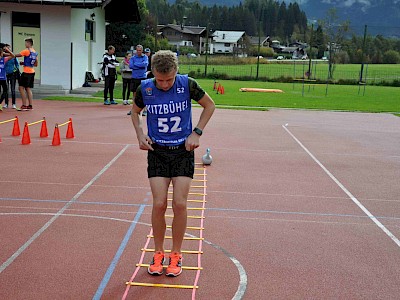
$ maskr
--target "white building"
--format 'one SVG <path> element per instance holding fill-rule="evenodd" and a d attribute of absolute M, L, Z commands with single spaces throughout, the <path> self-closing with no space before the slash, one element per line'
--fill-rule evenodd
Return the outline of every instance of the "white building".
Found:
<path fill-rule="evenodd" d="M 19 52 L 24 49 L 24 39 L 31 36 L 34 40 L 34 47 L 38 54 L 39 65 L 36 69 L 36 82 L 42 85 L 58 86 L 65 90 L 69 90 L 81 87 L 85 80 L 86 71 L 91 71 L 96 78 L 100 78 L 100 68 L 98 64 L 101 60 L 106 47 L 105 43 L 106 17 L 108 7 L 113 7 L 115 2 L 122 5 L 121 0 L 115 1 L 110 5 L 111 0 L 86 0 L 82 1 L 74 0 L 57 0 L 53 1 L 39 0 L 23 1 L 25 0 L 5 1 L 0 1 L 0 42 L 12 44 L 14 53 Z M 136 11 L 131 14 L 139 18 L 136 1 L 131 1 L 136 7 Z M 139 20 L 131 20 L 134 22 Z"/>
<path fill-rule="evenodd" d="M 245 31 L 215 31 L 213 34 L 213 51 L 215 54 L 222 53 L 234 53 L 243 52 L 241 51 L 244 47 L 244 43 Z"/>

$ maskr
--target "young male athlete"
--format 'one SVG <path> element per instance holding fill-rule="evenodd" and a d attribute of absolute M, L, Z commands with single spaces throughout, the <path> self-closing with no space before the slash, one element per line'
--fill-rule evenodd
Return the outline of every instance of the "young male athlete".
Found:
<path fill-rule="evenodd" d="M 164 238 L 166 229 L 165 214 L 167 206 L 168 187 L 172 181 L 173 187 L 173 200 L 172 204 L 174 215 L 172 226 L 172 248 L 169 257 L 169 264 L 166 270 L 166 276 L 179 276 L 182 271 L 182 262 L 181 247 L 187 224 L 187 200 L 189 191 L 194 173 L 194 149 L 198 147 L 200 138 L 204 129 L 215 109 L 214 102 L 206 92 L 199 86 L 197 82 L 186 75 L 178 75 L 178 62 L 175 53 L 168 51 L 159 51 L 152 57 L 152 72 L 156 78 L 144 80 L 138 88 L 133 105 L 131 118 L 136 131 L 140 149 L 148 151 L 148 175 L 153 197 L 152 220 L 155 248 L 153 259 L 148 269 L 148 273 L 152 275 L 159 275 L 163 274 L 164 250 Z M 203 108 L 199 121 L 193 131 L 192 119 L 191 99 L 197 101 Z M 144 133 L 139 113 L 146 107 L 147 109 L 147 119 L 148 135 Z"/>
<path fill-rule="evenodd" d="M 19 90 L 21 95 L 22 103 L 21 110 L 33 110 L 32 103 L 33 97 L 31 89 L 34 87 L 34 82 L 35 72 L 34 67 L 37 67 L 38 63 L 38 53 L 34 50 L 33 45 L 33 39 L 28 37 L 25 41 L 25 47 L 27 48 L 14 56 L 19 57 L 24 57 L 24 61 L 20 63 L 23 64 L 24 68 L 19 80 Z"/>

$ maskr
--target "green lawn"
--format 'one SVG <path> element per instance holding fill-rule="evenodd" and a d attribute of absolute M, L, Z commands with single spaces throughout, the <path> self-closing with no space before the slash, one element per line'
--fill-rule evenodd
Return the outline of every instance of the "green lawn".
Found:
<path fill-rule="evenodd" d="M 304 73 L 308 70 L 308 61 L 290 61 L 286 61 L 264 64 L 260 64 L 259 73 L 259 78 L 275 78 L 282 77 L 303 78 Z M 390 82 L 395 79 L 400 80 L 400 65 L 371 64 L 364 66 L 364 74 L 367 78 L 367 82 L 372 83 L 378 83 L 382 81 L 386 81 Z M 244 65 L 208 65 L 207 74 L 213 73 L 226 74 L 231 77 L 246 77 L 255 78 L 257 68 L 256 64 L 246 64 Z M 347 80 L 358 80 L 361 67 L 359 64 L 336 64 L 334 71 L 334 80 L 342 79 Z M 312 77 L 321 80 L 326 80 L 328 73 L 328 66 L 327 62 L 317 61 L 312 63 L 311 69 Z M 197 74 L 204 74 L 204 65 L 180 64 L 180 72 L 183 73 L 195 72 Z"/>
<path fill-rule="evenodd" d="M 209 93 L 219 107 L 235 108 L 240 109 L 251 109 L 264 110 L 270 108 L 283 108 L 306 109 L 329 110 L 354 111 L 367 112 L 383 112 L 400 113 L 400 98 L 399 96 L 400 88 L 391 87 L 367 86 L 363 97 L 363 86 L 358 94 L 359 86 L 334 85 L 328 85 L 328 95 L 325 97 L 326 89 L 326 85 L 304 86 L 304 94 L 303 91 L 303 86 L 301 82 L 293 84 L 289 83 L 260 82 L 248 81 L 232 81 L 228 80 L 219 82 L 225 87 L 225 95 L 218 95 L 213 90 L 213 80 L 203 79 L 197 80 L 203 88 Z M 72 101 L 101 102 L 102 92 L 95 94 L 96 98 L 50 97 L 45 99 Z M 281 89 L 285 93 L 251 93 L 238 91 L 242 87 Z M 117 84 L 115 92 L 116 97 L 121 99 L 121 85 Z"/>

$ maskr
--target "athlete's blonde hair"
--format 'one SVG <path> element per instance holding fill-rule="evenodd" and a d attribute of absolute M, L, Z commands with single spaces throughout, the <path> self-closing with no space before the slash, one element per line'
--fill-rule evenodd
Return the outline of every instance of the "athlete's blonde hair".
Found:
<path fill-rule="evenodd" d="M 151 68 L 154 73 L 154 71 L 165 74 L 174 71 L 178 71 L 178 61 L 177 57 L 175 53 L 169 50 L 160 50 L 153 55 L 151 62 Z"/>

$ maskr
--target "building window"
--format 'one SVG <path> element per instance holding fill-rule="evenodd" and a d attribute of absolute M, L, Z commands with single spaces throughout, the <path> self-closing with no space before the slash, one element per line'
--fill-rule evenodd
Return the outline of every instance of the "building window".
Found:
<path fill-rule="evenodd" d="M 86 20 L 85 27 L 85 40 L 88 41 L 95 41 L 95 22 L 90 20 Z"/>
<path fill-rule="evenodd" d="M 224 46 L 227 47 L 231 47 L 231 44 L 229 43 L 224 43 Z"/>

